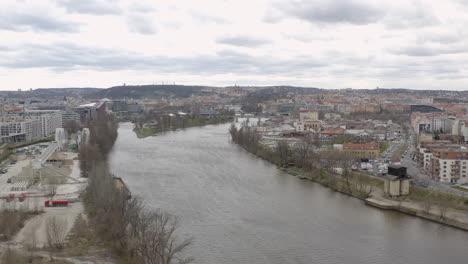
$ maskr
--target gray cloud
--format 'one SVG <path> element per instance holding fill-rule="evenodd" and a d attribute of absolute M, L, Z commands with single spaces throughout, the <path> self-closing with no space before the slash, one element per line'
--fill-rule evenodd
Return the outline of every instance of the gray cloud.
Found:
<path fill-rule="evenodd" d="M 439 20 L 433 13 L 429 6 L 417 1 L 408 1 L 405 8 L 390 2 L 382 2 L 377 5 L 374 1 L 360 0 L 329 0 L 325 1 L 315 0 L 298 0 L 285 2 L 281 1 L 275 2 L 264 18 L 264 22 L 275 23 L 286 17 L 292 17 L 313 23 L 332 24 L 342 24 L 365 25 L 375 23 L 380 23 L 385 24 L 388 28 L 403 29 L 414 27 L 425 27 L 440 24 Z"/>
<path fill-rule="evenodd" d="M 426 27 L 432 26 L 440 24 L 440 22 L 428 5 L 424 5 L 419 2 L 409 2 L 412 3 L 410 7 L 402 8 L 390 7 L 385 17 L 383 17 L 382 21 L 388 28 L 405 29 L 417 27 L 417 28 Z"/>
<path fill-rule="evenodd" d="M 390 52 L 396 55 L 402 55 L 420 57 L 430 56 L 434 56 L 450 54 L 455 54 L 466 53 L 468 52 L 468 48 L 463 46 L 442 46 L 436 47 L 424 46 L 410 46 L 398 49 L 390 50 Z"/>
<path fill-rule="evenodd" d="M 301 1 L 287 2 L 280 2 L 276 3 L 274 9 L 269 13 L 265 19 L 266 22 L 274 22 L 282 18 L 280 14 L 281 13 L 285 16 L 290 16 L 311 22 L 326 23 L 347 23 L 361 25 L 377 22 L 382 14 L 381 10 L 372 5 L 355 0 L 329 0 L 325 1 L 311 0 L 299 0 Z"/>
<path fill-rule="evenodd" d="M 154 70 L 167 73 L 214 74 L 234 73 L 251 74 L 271 74 L 296 75 L 325 66 L 327 65 L 313 58 L 303 57 L 294 58 L 287 60 L 261 56 L 253 56 L 231 50 L 224 50 L 213 55 L 185 57 L 151 56 L 120 50 L 80 46 L 70 43 L 57 43 L 53 45 L 24 45 L 13 50 L 0 51 L 0 56 L 6 59 L 0 61 L 0 67 L 15 68 L 49 68 L 56 71 L 70 71 L 84 68 L 102 71 L 111 71 L 128 69 L 137 70 Z"/>
<path fill-rule="evenodd" d="M 0 29 L 15 31 L 35 31 L 44 32 L 48 31 L 53 32 L 77 32 L 79 29 L 79 24 L 74 22 L 62 20 L 59 18 L 52 16 L 46 16 L 45 14 L 38 12 L 32 12 L 24 10 L 4 10 L 0 10 Z"/>
<path fill-rule="evenodd" d="M 120 14 L 122 11 L 119 5 L 119 0 L 55 0 L 58 6 L 64 7 L 68 12 L 73 13 L 77 13 L 99 15 L 111 15 Z"/>
<path fill-rule="evenodd" d="M 269 43 L 270 41 L 263 39 L 256 38 L 247 36 L 243 36 L 240 35 L 236 36 L 227 36 L 221 37 L 217 39 L 217 42 L 223 44 L 236 46 L 247 47 L 256 47 L 264 45 Z"/>
<path fill-rule="evenodd" d="M 148 35 L 155 34 L 157 33 L 157 29 L 155 25 L 153 23 L 150 17 L 142 15 L 138 15 L 134 14 L 135 15 L 130 15 L 127 19 L 127 23 L 130 31 L 136 33 Z"/>

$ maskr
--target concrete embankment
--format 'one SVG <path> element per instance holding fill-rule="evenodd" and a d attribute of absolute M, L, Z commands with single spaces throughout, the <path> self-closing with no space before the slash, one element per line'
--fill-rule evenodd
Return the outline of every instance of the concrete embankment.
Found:
<path fill-rule="evenodd" d="M 331 189 L 333 190 L 363 200 L 366 204 L 380 209 L 398 211 L 410 215 L 423 218 L 432 221 L 454 227 L 468 231 L 468 213 L 465 211 L 456 210 L 451 208 L 441 208 L 437 205 L 433 205 L 428 208 L 423 208 L 419 203 L 408 201 L 397 201 L 384 198 L 381 190 L 379 191 L 375 190 L 373 194 L 375 197 L 364 199 L 353 194 L 343 192 L 339 190 Z M 299 179 L 310 180 L 316 182 L 328 188 L 330 188 L 321 182 L 297 173 L 293 173 L 283 170 L 284 171 L 289 174 L 298 177 Z"/>
<path fill-rule="evenodd" d="M 468 231 L 468 215 L 464 212 L 456 210 L 450 208 L 444 209 L 437 206 L 433 206 L 433 208 L 425 209 L 421 208 L 418 203 L 410 202 L 399 202 L 382 198 L 369 198 L 365 199 L 365 203 L 371 206 L 386 210 L 392 210 L 404 213 L 410 215 L 419 217 L 436 222 Z"/>

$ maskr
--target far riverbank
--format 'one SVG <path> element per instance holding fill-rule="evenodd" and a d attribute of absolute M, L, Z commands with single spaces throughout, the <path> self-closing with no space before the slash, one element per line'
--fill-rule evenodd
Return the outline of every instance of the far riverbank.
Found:
<path fill-rule="evenodd" d="M 221 117 L 211 118 L 201 118 L 179 117 L 169 117 L 158 122 L 135 123 L 134 131 L 138 138 L 144 138 L 155 135 L 160 133 L 193 127 L 200 127 L 210 125 L 224 124 L 232 121 L 234 119 L 232 117 L 222 116 Z"/>
<path fill-rule="evenodd" d="M 333 190 L 341 193 L 346 194 L 364 201 L 366 205 L 372 206 L 384 210 L 391 210 L 418 217 L 435 222 L 468 231 L 468 212 L 465 210 L 459 210 L 452 208 L 443 207 L 439 205 L 433 204 L 429 206 L 420 202 L 412 201 L 405 197 L 401 197 L 401 200 L 390 199 L 384 196 L 383 191 L 380 185 L 375 185 L 378 189 L 373 190 L 369 198 L 363 198 L 362 196 L 352 192 L 343 191 L 336 188 L 332 188 L 324 181 L 317 180 L 316 178 L 304 176 L 297 173 L 286 170 L 284 171 L 290 175 L 295 176 L 301 179 L 313 181 Z M 417 187 L 411 186 L 411 192 L 427 192 L 427 190 Z M 370 177 L 366 175 L 361 175 L 364 177 Z M 441 195 L 450 195 L 448 194 L 438 194 Z"/>
<path fill-rule="evenodd" d="M 341 173 L 334 173 L 334 168 L 346 167 L 349 161 L 336 152 L 331 151 L 326 153 L 311 153 L 309 142 L 305 140 L 299 146 L 297 150 L 291 148 L 287 143 L 280 141 L 275 149 L 265 146 L 260 142 L 261 136 L 253 129 L 237 128 L 233 123 L 229 130 L 232 141 L 256 156 L 281 168 L 287 173 L 297 176 L 301 179 L 311 180 L 331 189 L 363 200 L 369 205 L 384 209 L 397 211 L 401 212 L 465 230 L 468 231 L 468 198 L 452 194 L 411 186 L 409 195 L 396 198 L 387 197 L 383 191 L 383 179 L 347 169 L 342 169 Z"/>

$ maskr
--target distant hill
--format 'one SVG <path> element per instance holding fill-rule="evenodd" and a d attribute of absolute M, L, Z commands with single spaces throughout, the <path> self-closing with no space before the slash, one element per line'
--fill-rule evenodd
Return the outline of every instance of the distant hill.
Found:
<path fill-rule="evenodd" d="M 30 98 L 51 98 L 55 97 L 74 96 L 84 96 L 91 93 L 95 93 L 103 89 L 95 88 L 39 88 L 31 91 L 0 91 L 0 97 L 17 98 L 21 98 L 25 97 Z"/>
<path fill-rule="evenodd" d="M 94 93 L 88 94 L 87 97 L 92 98 L 103 98 L 116 99 L 131 98 L 135 99 L 148 98 L 171 97 L 175 97 L 184 98 L 189 97 L 192 95 L 210 94 L 210 91 L 204 91 L 203 88 L 210 88 L 212 87 L 200 86 L 170 85 L 147 85 L 133 86 L 128 85 L 124 86 L 117 86 L 106 89 L 101 90 Z"/>
<path fill-rule="evenodd" d="M 283 86 L 237 86 L 219 87 L 207 86 L 185 85 L 141 85 L 139 86 L 128 85 L 124 86 L 116 86 L 105 89 L 97 88 L 40 88 L 29 91 L 0 91 L 0 98 L 49 98 L 69 96 L 80 96 L 91 99 L 105 98 L 116 99 L 132 98 L 134 99 L 167 97 L 172 98 L 185 98 L 194 95 L 201 95 L 212 94 L 213 89 L 233 88 L 246 91 L 247 97 L 254 97 L 266 99 L 276 97 L 283 97 L 292 93 L 297 95 L 302 94 L 332 93 L 361 94 L 386 94 L 415 95 L 446 98 L 446 97 L 455 98 L 459 101 L 464 101 L 468 100 L 468 90 L 461 91 L 445 90 L 421 90 L 402 88 L 364 89 L 328 89 L 309 87 Z M 437 100 L 440 102 L 446 102 L 446 100 Z"/>

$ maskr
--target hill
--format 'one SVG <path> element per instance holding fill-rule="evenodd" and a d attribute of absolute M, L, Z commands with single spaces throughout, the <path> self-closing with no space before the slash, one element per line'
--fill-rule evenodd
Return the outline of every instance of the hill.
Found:
<path fill-rule="evenodd" d="M 74 96 L 84 96 L 91 93 L 94 93 L 103 89 L 95 88 L 40 88 L 30 91 L 0 91 L 0 97 L 17 98 L 51 98 L 55 97 Z"/>
<path fill-rule="evenodd" d="M 149 85 L 131 86 L 128 85 L 124 86 L 117 86 L 91 93 L 86 96 L 92 98 L 102 98 L 117 99 L 130 98 L 137 99 L 146 98 L 169 97 L 180 97 L 185 98 L 194 95 L 209 94 L 213 92 L 204 90 L 204 88 L 211 88 L 204 86 L 196 86 L 174 85 Z"/>

